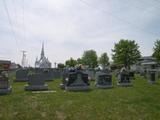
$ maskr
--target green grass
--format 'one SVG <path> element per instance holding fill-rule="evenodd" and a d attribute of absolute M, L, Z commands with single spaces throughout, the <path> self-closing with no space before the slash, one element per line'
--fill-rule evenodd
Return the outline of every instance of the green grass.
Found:
<path fill-rule="evenodd" d="M 160 120 L 160 82 L 154 85 L 147 84 L 147 80 L 137 75 L 136 78 L 133 82 L 133 87 L 117 87 L 114 78 L 114 88 L 105 90 L 95 88 L 92 81 L 92 90 L 85 92 L 66 92 L 59 88 L 60 80 L 56 80 L 48 83 L 49 87 L 49 90 L 53 90 L 57 92 L 51 93 L 36 93 L 28 92 L 24 91 L 24 85 L 27 83 L 18 83 L 12 82 L 12 88 L 13 90 L 11 94 L 7 95 L 0 96 L 0 120 Z"/>

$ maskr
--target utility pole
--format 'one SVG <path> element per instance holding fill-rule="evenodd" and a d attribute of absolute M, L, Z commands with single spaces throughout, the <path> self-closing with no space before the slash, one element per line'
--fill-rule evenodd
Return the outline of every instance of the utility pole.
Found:
<path fill-rule="evenodd" d="M 56 69 L 57 63 L 55 62 L 54 64 Z"/>
<path fill-rule="evenodd" d="M 23 68 L 26 67 L 26 51 L 22 50 L 21 53 L 22 51 L 22 59 L 21 64 Z"/>

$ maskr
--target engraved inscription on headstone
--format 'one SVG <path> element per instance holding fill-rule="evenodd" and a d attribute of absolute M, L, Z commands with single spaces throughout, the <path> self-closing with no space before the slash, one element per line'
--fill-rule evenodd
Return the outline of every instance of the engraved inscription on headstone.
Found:
<path fill-rule="evenodd" d="M 111 74 L 108 73 L 108 74 L 101 71 L 100 71 L 96 73 L 96 83 L 95 84 L 97 88 L 111 88 L 112 86 L 112 78 Z"/>

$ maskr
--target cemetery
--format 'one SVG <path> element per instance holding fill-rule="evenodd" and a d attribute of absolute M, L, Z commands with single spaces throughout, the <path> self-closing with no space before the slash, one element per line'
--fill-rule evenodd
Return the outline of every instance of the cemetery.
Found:
<path fill-rule="evenodd" d="M 133 83 L 132 87 L 119 87 L 116 85 L 117 81 L 117 77 L 113 75 L 112 77 L 113 89 L 96 89 L 95 81 L 90 81 L 90 87 L 91 91 L 85 91 L 73 92 L 69 91 L 65 92 L 66 90 L 59 88 L 59 84 L 61 84 L 61 79 L 56 79 L 53 81 L 47 82 L 48 85 L 45 84 L 45 82 L 40 80 L 42 76 L 40 75 L 33 75 L 29 76 L 28 82 L 14 82 L 10 85 L 12 85 L 12 93 L 9 95 L 4 95 L 0 96 L 0 106 L 1 104 L 0 110 L 4 112 L 0 114 L 0 118 L 3 119 L 45 119 L 47 116 L 47 119 L 52 119 L 59 120 L 62 116 L 64 120 L 65 119 L 86 119 L 91 120 L 89 119 L 95 120 L 99 119 L 103 120 L 108 119 L 133 119 L 131 118 L 138 119 L 157 119 L 160 117 L 157 111 L 160 105 L 158 101 L 160 98 L 159 94 L 160 88 L 160 84 L 159 79 L 156 84 L 150 85 L 147 79 L 140 75 L 136 74 Z M 24 88 L 28 90 L 41 90 L 56 91 L 54 92 L 43 92 L 35 93 L 31 91 L 25 91 Z M 11 80 L 14 80 L 15 76 L 15 73 L 10 73 Z M 71 77 L 75 77 L 75 74 L 71 74 Z M 123 116 L 123 113 L 128 114 Z"/>
<path fill-rule="evenodd" d="M 160 102 L 158 102 L 160 98 L 159 94 L 160 88 L 160 76 L 159 67 L 157 62 L 153 61 L 154 59 L 145 60 L 139 59 L 134 64 L 129 62 L 121 61 L 125 63 L 119 65 L 115 64 L 113 68 L 109 64 L 107 60 L 107 54 L 102 54 L 100 62 L 94 62 L 87 57 L 82 59 L 91 60 L 86 64 L 79 64 L 73 60 L 73 58 L 67 61 L 65 66 L 63 68 L 57 67 L 52 68 L 50 63 L 48 59 L 44 56 L 44 49 L 42 46 L 41 56 L 40 60 L 36 59 L 35 67 L 24 67 L 22 66 L 14 69 L 10 69 L 11 61 L 4 60 L 0 60 L 0 112 L 0 120 L 15 119 L 17 120 L 24 119 L 30 120 L 35 119 L 42 120 L 46 119 L 63 120 L 77 120 L 81 119 L 88 120 L 104 120 L 108 119 L 115 120 L 128 120 L 133 119 L 152 120 L 159 120 L 160 116 Z M 89 50 L 89 55 L 92 54 L 92 57 L 97 54 L 93 50 Z M 118 54 L 115 58 L 122 56 Z"/>
<path fill-rule="evenodd" d="M 1 60 L 0 63 L 0 111 L 3 111 L 4 113 L 0 113 L 0 119 L 29 119 L 36 119 L 40 120 L 44 119 L 67 120 L 77 120 L 81 119 L 94 120 L 104 120 L 108 119 L 115 120 L 115 119 L 120 120 L 136 119 L 149 120 L 153 119 L 158 120 L 160 117 L 159 109 L 160 105 L 159 101 L 160 81 L 159 69 L 157 63 L 152 61 L 143 61 L 138 67 L 138 61 L 135 65 L 136 69 L 132 67 L 124 65 L 121 65 L 115 69 L 111 69 L 110 66 L 103 63 L 103 66 L 95 67 L 90 68 L 82 65 L 77 65 L 73 67 L 73 61 L 74 60 L 70 59 L 72 64 L 63 68 L 51 68 L 47 65 L 51 65 L 44 55 L 44 51 L 42 48 L 42 58 L 36 61 L 36 67 L 26 67 L 16 68 L 15 70 L 11 70 L 10 67 L 11 61 Z M 141 68 L 142 72 L 140 72 L 137 68 Z M 41 60 L 43 57 L 44 61 L 42 63 Z"/>
<path fill-rule="evenodd" d="M 159 13 L 160 5 L 160 0 L 142 0 L 132 0 L 128 1 L 112 0 L 0 0 L 0 20 L 0 97 L 0 120 L 160 120 L 160 33 L 160 17 Z"/>

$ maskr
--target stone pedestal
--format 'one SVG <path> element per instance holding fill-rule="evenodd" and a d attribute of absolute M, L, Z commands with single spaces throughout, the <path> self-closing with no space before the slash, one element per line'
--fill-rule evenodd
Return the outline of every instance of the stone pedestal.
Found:
<path fill-rule="evenodd" d="M 90 87 L 86 85 L 84 86 L 85 85 L 81 86 L 67 86 L 66 85 L 65 90 L 70 91 L 86 91 L 90 89 Z"/>

